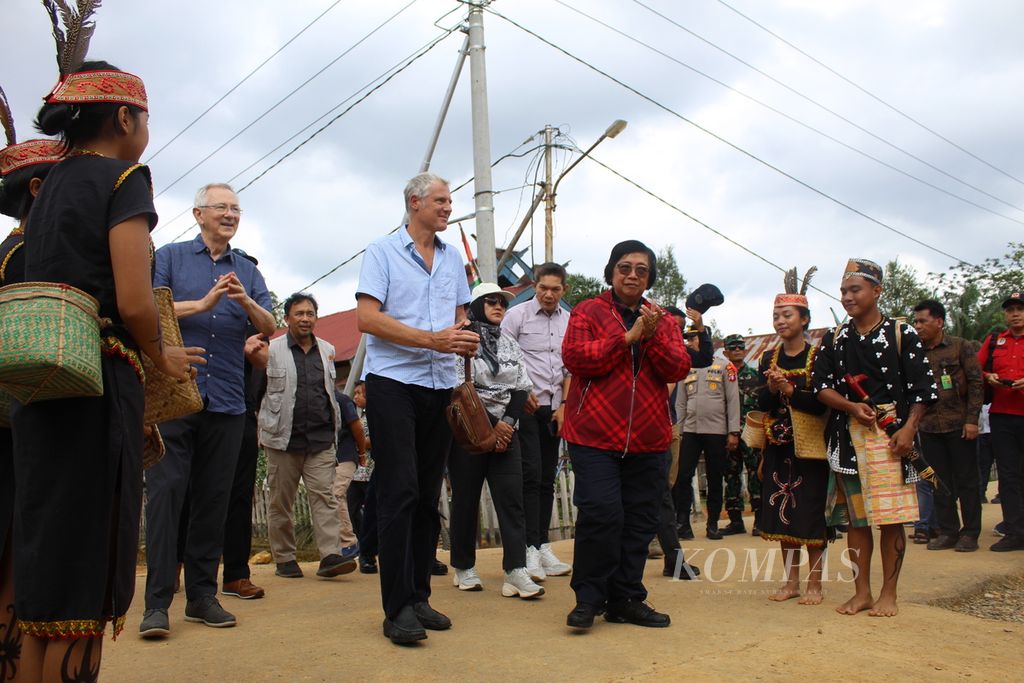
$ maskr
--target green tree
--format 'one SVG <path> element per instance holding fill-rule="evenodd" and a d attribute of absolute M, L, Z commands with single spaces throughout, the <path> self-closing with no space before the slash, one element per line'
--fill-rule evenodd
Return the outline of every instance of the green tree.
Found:
<path fill-rule="evenodd" d="M 960 263 L 950 267 L 947 272 L 929 274 L 937 283 L 938 295 L 947 308 L 947 325 L 951 333 L 970 339 L 981 339 L 990 332 L 1004 326 L 1001 304 L 1008 292 L 1021 289 L 1024 284 L 1024 243 L 1010 243 L 1006 255 L 996 258 L 988 258 L 976 265 Z"/>
<path fill-rule="evenodd" d="M 581 301 L 596 296 L 602 292 L 606 287 L 602 280 L 597 278 L 585 275 L 573 273 L 567 273 L 567 291 L 563 298 L 568 303 L 572 306 L 574 306 Z"/>
<path fill-rule="evenodd" d="M 662 306 L 668 305 L 682 307 L 687 295 L 686 281 L 679 269 L 672 246 L 668 245 L 659 251 L 657 255 L 657 266 L 658 276 L 656 285 L 650 290 L 651 297 Z"/>
<path fill-rule="evenodd" d="M 912 316 L 913 307 L 920 301 L 934 296 L 920 280 L 916 271 L 912 266 L 902 264 L 896 259 L 887 263 L 884 270 L 883 289 L 879 303 L 879 307 L 884 315 L 895 318 L 903 318 L 909 320 Z"/>
<path fill-rule="evenodd" d="M 285 326 L 283 304 L 284 303 L 274 291 L 270 289 L 269 293 L 272 305 L 272 312 L 275 319 L 276 328 L 282 328 Z"/>

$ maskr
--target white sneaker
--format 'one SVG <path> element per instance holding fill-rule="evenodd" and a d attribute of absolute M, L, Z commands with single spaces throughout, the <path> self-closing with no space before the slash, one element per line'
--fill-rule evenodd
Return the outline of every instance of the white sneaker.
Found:
<path fill-rule="evenodd" d="M 539 597 L 545 593 L 544 588 L 534 583 L 525 567 L 520 567 L 506 573 L 502 590 L 503 597 L 519 597 L 525 599 L 529 599 Z"/>
<path fill-rule="evenodd" d="M 539 552 L 541 565 L 546 576 L 562 576 L 570 574 L 572 570 L 571 566 L 560 561 L 552 551 L 550 543 L 545 543 L 540 548 Z"/>
<path fill-rule="evenodd" d="M 540 550 L 533 546 L 528 546 L 526 550 L 526 568 L 529 575 L 535 582 L 543 582 L 546 578 L 546 574 L 541 562 Z"/>
<path fill-rule="evenodd" d="M 455 568 L 454 578 L 453 582 L 455 587 L 462 591 L 479 591 L 483 590 L 482 582 L 477 573 L 474 566 L 464 570 Z"/>

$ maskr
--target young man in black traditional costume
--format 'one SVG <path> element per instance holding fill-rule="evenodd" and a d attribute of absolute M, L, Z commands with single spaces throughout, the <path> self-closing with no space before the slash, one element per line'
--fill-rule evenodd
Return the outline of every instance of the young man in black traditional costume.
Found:
<path fill-rule="evenodd" d="M 919 511 L 915 485 L 919 478 L 911 464 L 919 424 L 928 404 L 938 399 L 937 389 L 922 343 L 911 326 L 884 316 L 877 306 L 882 290 L 883 270 L 875 262 L 853 258 L 847 263 L 841 285 L 842 304 L 852 320 L 825 335 L 814 363 L 812 383 L 818 399 L 832 409 L 826 431 L 826 447 L 831 470 L 827 507 L 831 525 L 849 524 L 848 546 L 855 565 L 855 596 L 836 609 L 839 613 L 851 615 L 867 609 L 872 616 L 896 616 L 897 586 L 907 544 L 903 524 L 918 519 Z M 880 525 L 883 585 L 877 601 L 873 598 L 870 585 L 870 566 L 874 543 L 872 526 Z"/>

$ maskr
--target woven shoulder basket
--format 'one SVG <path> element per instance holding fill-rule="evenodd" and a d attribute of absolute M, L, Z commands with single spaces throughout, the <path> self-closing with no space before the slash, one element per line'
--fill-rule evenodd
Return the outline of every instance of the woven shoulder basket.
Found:
<path fill-rule="evenodd" d="M 794 450 L 797 458 L 809 460 L 823 460 L 827 459 L 824 433 L 827 422 L 826 414 L 819 416 L 791 408 L 790 415 L 793 427 Z"/>
<path fill-rule="evenodd" d="M 186 416 L 202 410 L 203 402 L 195 380 L 180 382 L 159 371 L 149 358 L 143 354 L 146 381 L 145 386 L 145 399 L 144 424 L 153 425 Z M 183 339 L 174 309 L 172 290 L 166 287 L 160 287 L 154 289 L 163 342 L 165 346 L 183 346 Z"/>
<path fill-rule="evenodd" d="M 24 404 L 51 399 L 103 395 L 100 331 L 101 326 L 96 299 L 79 289 L 60 283 L 28 282 L 0 287 L 0 388 Z"/>
<path fill-rule="evenodd" d="M 747 413 L 741 434 L 741 438 L 748 447 L 755 450 L 761 450 L 765 448 L 766 444 L 763 422 L 764 424 L 765 412 L 753 410 Z"/>

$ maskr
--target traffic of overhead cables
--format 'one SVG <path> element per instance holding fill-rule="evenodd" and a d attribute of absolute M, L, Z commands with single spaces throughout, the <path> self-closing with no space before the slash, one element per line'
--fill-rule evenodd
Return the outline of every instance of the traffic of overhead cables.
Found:
<path fill-rule="evenodd" d="M 484 10 L 578 64 L 762 166 L 851 213 L 920 246 L 961 264 L 967 261 L 862 210 L 708 128 L 634 85 L 485 4 Z M 1024 226 L 1024 221 L 993 209 L 940 186 L 797 118 L 731 85 L 563 0 L 552 0 L 577 15 L 741 97 L 829 141 L 887 169 L 963 203 Z M 231 183 L 310 131 L 305 137 L 240 187 L 238 193 L 246 190 L 383 87 L 460 27 L 456 25 L 447 29 L 362 86 L 229 179 Z M 821 110 L 892 149 L 955 182 L 1015 210 L 1024 211 L 1019 206 L 937 166 L 831 108 L 727 50 L 640 0 L 631 0 L 664 23 L 690 35 Z M 169 190 L 333 65 L 413 5 L 417 0 L 409 2 L 278 101 L 161 190 L 157 196 Z M 1013 180 L 1022 181 L 891 105 L 725 2 L 718 0 L 721 4 L 854 87 L 955 148 Z M 590 160 L 630 185 L 754 257 L 782 272 L 784 268 L 760 253 L 729 236 L 730 231 L 716 228 L 661 196 L 625 174 L 591 156 Z M 518 151 L 536 139 L 535 135 L 491 165 L 508 158 L 530 156 L 522 185 L 504 191 L 521 190 L 516 215 L 505 232 L 506 237 L 517 221 L 525 199 L 525 189 L 539 187 L 544 143 Z M 342 1 L 337 0 L 213 103 L 152 155 L 161 153 L 277 55 Z M 574 141 L 558 131 L 553 147 L 562 154 L 558 162 L 563 167 L 570 162 L 570 152 L 580 152 Z M 311 288 L 366 252 L 364 247 L 305 285 Z M 193 228 L 192 224 L 175 237 L 176 241 Z M 187 208 L 160 228 L 191 211 Z M 453 192 L 468 184 L 472 179 L 454 188 Z M 834 299 L 830 293 L 813 288 Z"/>

